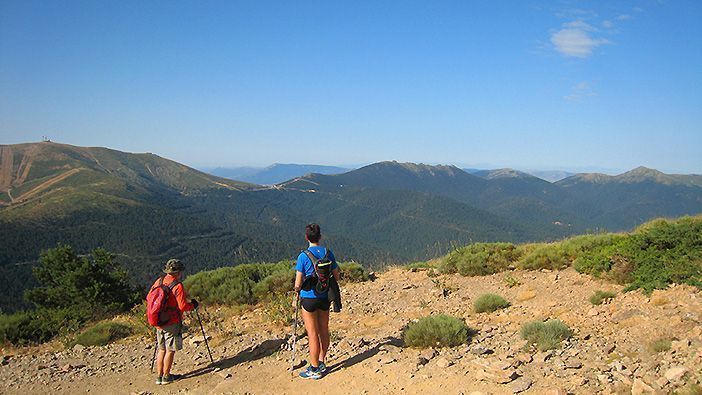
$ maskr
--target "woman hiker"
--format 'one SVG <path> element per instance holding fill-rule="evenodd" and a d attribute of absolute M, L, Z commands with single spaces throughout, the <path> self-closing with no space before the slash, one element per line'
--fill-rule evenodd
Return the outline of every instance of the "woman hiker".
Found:
<path fill-rule="evenodd" d="M 306 226 L 306 239 L 309 244 L 309 248 L 298 255 L 296 266 L 295 291 L 299 293 L 302 307 L 302 316 L 309 341 L 309 366 L 299 374 L 301 378 L 320 379 L 326 370 L 325 360 L 330 343 L 329 320 L 330 299 L 328 289 L 320 290 L 318 283 L 326 283 L 340 280 L 340 272 L 332 251 L 320 246 L 321 233 L 319 224 L 312 223 Z M 325 276 L 331 281 L 325 281 Z M 334 280 L 329 277 L 330 272 Z"/>

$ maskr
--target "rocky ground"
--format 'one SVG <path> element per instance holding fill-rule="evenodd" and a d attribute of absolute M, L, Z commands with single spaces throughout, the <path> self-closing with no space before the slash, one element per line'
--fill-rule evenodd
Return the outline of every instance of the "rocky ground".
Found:
<path fill-rule="evenodd" d="M 514 271 L 508 274 L 520 284 L 509 288 L 504 274 L 482 277 L 443 276 L 432 278 L 425 273 L 395 269 L 379 275 L 375 281 L 343 287 L 344 311 L 331 317 L 332 344 L 328 361 L 330 372 L 320 381 L 306 381 L 292 376 L 290 372 L 290 328 L 276 326 L 267 320 L 261 308 L 234 315 L 227 309 L 211 309 L 205 315 L 216 365 L 211 365 L 198 327 L 192 325 L 183 351 L 177 355 L 174 372 L 188 374 L 183 380 L 166 386 L 157 386 L 148 368 L 154 348 L 150 339 L 136 337 L 105 347 L 77 347 L 59 352 L 48 349 L 3 350 L 0 392 L 9 394 L 46 393 L 224 393 L 241 394 L 344 393 L 441 393 L 454 394 L 487 393 L 580 394 L 603 393 L 698 393 L 702 377 L 702 293 L 696 288 L 676 285 L 647 297 L 639 292 L 620 293 L 605 304 L 593 307 L 587 300 L 597 290 L 621 291 L 619 286 L 568 270 L 557 272 Z M 409 321 L 434 313 L 445 313 L 464 318 L 474 332 L 469 343 L 457 348 L 419 350 L 402 347 L 402 329 Z M 574 336 L 557 350 L 539 353 L 518 336 L 521 324 L 526 321 L 557 317 L 574 329 Z M 481 293 L 499 293 L 513 304 L 499 313 L 472 313 L 472 303 Z M 671 350 L 655 352 L 650 345 L 658 339 L 671 339 Z M 306 338 L 299 339 L 298 369 L 304 364 Z"/>

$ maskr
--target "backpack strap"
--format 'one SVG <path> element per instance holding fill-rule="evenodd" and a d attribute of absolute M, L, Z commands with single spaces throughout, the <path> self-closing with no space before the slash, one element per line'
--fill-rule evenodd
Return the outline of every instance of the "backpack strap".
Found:
<path fill-rule="evenodd" d="M 308 249 L 307 249 L 303 251 L 307 256 L 310 260 L 312 262 L 315 273 L 316 276 L 319 277 L 318 275 L 318 271 L 317 264 L 318 258 Z"/>

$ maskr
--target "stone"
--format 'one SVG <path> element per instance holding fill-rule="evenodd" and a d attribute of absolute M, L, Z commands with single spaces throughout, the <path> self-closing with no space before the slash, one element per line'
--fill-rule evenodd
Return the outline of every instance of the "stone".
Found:
<path fill-rule="evenodd" d="M 532 384 L 532 380 L 526 377 L 519 377 L 512 382 L 511 387 L 512 392 L 516 394 L 516 393 L 520 393 L 525 391 L 529 389 L 530 388 Z"/>
<path fill-rule="evenodd" d="M 487 381 L 496 384 L 504 384 L 509 383 L 519 377 L 518 372 L 514 369 L 510 369 L 504 370 L 482 359 L 475 359 L 472 364 L 476 367 L 476 377 L 480 380 Z"/>
<path fill-rule="evenodd" d="M 84 346 L 80 344 L 75 344 L 77 345 L 73 346 L 73 351 L 78 352 L 83 352 L 81 351 L 85 350 L 85 346 Z"/>
<path fill-rule="evenodd" d="M 450 359 L 443 357 L 436 359 L 436 365 L 441 368 L 446 368 L 453 365 L 454 363 L 454 361 Z"/>
<path fill-rule="evenodd" d="M 427 360 L 428 361 L 432 359 L 438 354 L 436 350 L 432 348 L 431 349 L 427 349 L 421 352 L 419 356 L 421 358 L 423 358 Z"/>
<path fill-rule="evenodd" d="M 568 391 L 564 390 L 566 389 L 558 388 L 552 388 L 554 389 L 549 389 L 541 393 L 543 395 L 568 395 Z"/>
<path fill-rule="evenodd" d="M 544 352 L 539 352 L 535 354 L 533 358 L 536 362 L 543 363 L 545 362 L 553 356 L 553 351 L 542 351 Z"/>
<path fill-rule="evenodd" d="M 517 301 L 521 302 L 529 300 L 535 298 L 537 294 L 534 290 L 529 289 L 519 293 L 517 296 Z"/>
<path fill-rule="evenodd" d="M 527 364 L 532 362 L 533 360 L 533 358 L 531 354 L 527 353 L 523 353 L 516 356 L 516 359 L 523 364 Z"/>
<path fill-rule="evenodd" d="M 388 356 L 381 357 L 378 361 L 381 365 L 390 364 L 396 362 L 396 360 L 394 357 L 387 355 Z"/>
<path fill-rule="evenodd" d="M 567 369 L 578 369 L 582 368 L 582 362 L 576 359 L 570 359 L 566 361 L 565 360 L 564 367 Z"/>
<path fill-rule="evenodd" d="M 676 366 L 669 368 L 664 374 L 664 376 L 668 381 L 672 382 L 676 381 L 680 379 L 687 373 L 688 369 L 687 367 L 683 366 Z"/>
<path fill-rule="evenodd" d="M 493 350 L 490 349 L 481 345 L 476 345 L 470 348 L 470 353 L 474 354 L 475 355 L 479 355 L 492 354 Z"/>
<path fill-rule="evenodd" d="M 655 391 L 652 387 L 647 384 L 642 380 L 638 378 L 634 379 L 631 390 L 632 395 L 639 395 L 651 393 L 654 393 Z"/>
<path fill-rule="evenodd" d="M 196 346 L 205 341 L 205 338 L 202 336 L 193 336 L 190 340 L 190 344 Z M 209 335 L 207 335 L 207 339 L 208 341 L 211 340 L 211 336 Z"/>

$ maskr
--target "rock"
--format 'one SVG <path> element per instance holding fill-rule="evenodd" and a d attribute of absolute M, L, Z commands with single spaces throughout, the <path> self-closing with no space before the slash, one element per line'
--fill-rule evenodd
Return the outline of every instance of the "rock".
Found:
<path fill-rule="evenodd" d="M 554 389 L 549 389 L 541 393 L 543 395 L 568 395 L 568 391 L 565 390 L 561 388 L 552 388 Z"/>
<path fill-rule="evenodd" d="M 450 359 L 443 357 L 439 358 L 438 358 L 436 362 L 437 366 L 441 368 L 446 368 L 453 365 L 454 363 L 454 361 Z"/>
<path fill-rule="evenodd" d="M 70 364 L 66 364 L 60 367 L 59 372 L 63 373 L 67 373 L 71 371 L 74 367 Z"/>
<path fill-rule="evenodd" d="M 576 359 L 569 359 L 571 360 L 567 360 L 564 364 L 564 367 L 567 369 L 580 369 L 582 366 L 582 362 Z"/>
<path fill-rule="evenodd" d="M 516 359 L 523 364 L 527 364 L 532 362 L 533 360 L 533 358 L 531 354 L 527 353 L 524 353 L 517 355 Z"/>
<path fill-rule="evenodd" d="M 638 309 L 628 309 L 630 310 L 623 311 L 612 316 L 611 320 L 615 323 L 619 323 L 626 320 L 636 316 L 640 316 L 644 314 L 643 313 L 642 311 Z"/>
<path fill-rule="evenodd" d="M 688 369 L 687 367 L 683 366 L 676 366 L 669 369 L 664 373 L 664 377 L 669 381 L 672 382 L 676 381 L 680 379 L 687 373 Z"/>
<path fill-rule="evenodd" d="M 396 359 L 393 357 L 389 355 L 386 356 L 382 357 L 377 361 L 382 365 L 389 364 L 396 362 Z"/>
<path fill-rule="evenodd" d="M 0 366 L 3 366 L 9 364 L 10 357 L 5 355 L 4 354 L 0 360 Z"/>
<path fill-rule="evenodd" d="M 81 351 L 85 350 L 85 346 L 84 346 L 80 344 L 75 344 L 72 349 L 76 352 L 83 352 Z"/>
<path fill-rule="evenodd" d="M 520 393 L 525 391 L 529 389 L 530 388 L 532 384 L 532 380 L 526 377 L 519 377 L 512 382 L 511 387 L 512 392 L 516 394 L 516 393 Z"/>
<path fill-rule="evenodd" d="M 608 344 L 603 348 L 603 352 L 606 354 L 610 354 L 616 349 L 616 345 L 614 344 Z"/>
<path fill-rule="evenodd" d="M 516 370 L 512 369 L 504 370 L 482 359 L 475 359 L 472 364 L 476 367 L 476 377 L 480 380 L 487 381 L 496 384 L 504 384 L 509 383 L 519 377 Z"/>
<path fill-rule="evenodd" d="M 205 338 L 202 336 L 193 336 L 190 340 L 190 344 L 196 346 L 205 341 Z M 207 335 L 207 339 L 208 341 L 211 340 L 211 336 L 209 335 Z"/>
<path fill-rule="evenodd" d="M 549 359 L 554 355 L 553 351 L 546 351 L 542 352 L 539 352 L 535 354 L 533 358 L 536 362 L 543 363 L 547 361 Z"/>
<path fill-rule="evenodd" d="M 479 355 L 492 354 L 493 352 L 494 351 L 486 347 L 479 345 L 474 345 L 474 346 L 470 348 L 470 353 L 477 355 Z"/>
<path fill-rule="evenodd" d="M 522 302 L 522 301 L 526 301 L 532 299 L 537 295 L 535 291 L 530 289 L 518 293 L 517 297 L 517 301 Z"/>
<path fill-rule="evenodd" d="M 638 395 L 650 393 L 654 393 L 655 391 L 652 387 L 647 384 L 642 380 L 637 378 L 638 379 L 634 379 L 631 390 L 632 395 Z"/>
<path fill-rule="evenodd" d="M 427 349 L 421 352 L 419 356 L 421 358 L 423 358 L 427 360 L 428 361 L 432 359 L 438 354 L 436 350 L 432 348 L 431 349 Z"/>

